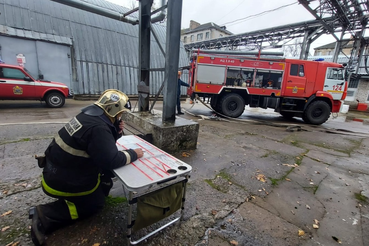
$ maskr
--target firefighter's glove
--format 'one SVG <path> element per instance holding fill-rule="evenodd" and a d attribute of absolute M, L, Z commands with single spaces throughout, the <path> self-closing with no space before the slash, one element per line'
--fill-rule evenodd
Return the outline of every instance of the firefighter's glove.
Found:
<path fill-rule="evenodd" d="M 40 168 L 44 168 L 46 164 L 46 157 L 44 156 L 39 156 L 35 155 L 35 159 L 37 160 L 38 164 L 38 165 Z"/>

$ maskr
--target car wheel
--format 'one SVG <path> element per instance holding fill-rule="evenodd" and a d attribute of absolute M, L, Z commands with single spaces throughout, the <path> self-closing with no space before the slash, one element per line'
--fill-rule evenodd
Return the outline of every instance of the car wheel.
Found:
<path fill-rule="evenodd" d="M 319 125 L 327 121 L 330 115 L 331 111 L 331 109 L 328 103 L 324 101 L 319 100 L 311 103 L 307 108 L 304 113 L 303 118 L 306 123 L 314 124 L 315 125 Z"/>
<path fill-rule="evenodd" d="M 221 98 L 220 103 L 222 114 L 223 114 L 229 117 L 236 118 L 240 116 L 244 111 L 245 105 L 244 99 L 238 94 L 234 93 L 231 93 L 226 95 Z"/>
<path fill-rule="evenodd" d="M 58 108 L 63 106 L 65 103 L 65 96 L 60 93 L 56 92 L 52 92 L 48 94 L 47 94 L 45 98 L 45 101 L 48 107 L 54 108 Z"/>

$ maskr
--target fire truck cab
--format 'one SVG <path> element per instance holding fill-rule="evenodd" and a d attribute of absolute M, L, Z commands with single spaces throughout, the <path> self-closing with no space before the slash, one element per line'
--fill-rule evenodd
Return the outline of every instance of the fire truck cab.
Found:
<path fill-rule="evenodd" d="M 190 70 L 190 87 L 187 92 L 193 98 L 197 95 L 201 97 L 211 97 L 210 106 L 217 112 L 226 116 L 235 118 L 240 116 L 244 111 L 246 104 L 251 107 L 272 108 L 286 118 L 301 117 L 306 123 L 318 125 L 327 121 L 332 112 L 339 112 L 341 105 L 347 94 L 347 83 L 345 79 L 343 65 L 329 62 L 278 58 L 256 58 L 251 56 L 231 55 L 208 53 L 204 51 L 198 51 L 193 55 Z"/>

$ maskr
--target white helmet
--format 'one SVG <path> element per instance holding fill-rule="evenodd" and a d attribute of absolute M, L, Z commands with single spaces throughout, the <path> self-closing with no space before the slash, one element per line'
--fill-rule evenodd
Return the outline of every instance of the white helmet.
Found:
<path fill-rule="evenodd" d="M 113 89 L 109 89 L 105 91 L 104 91 L 98 100 L 94 104 L 104 110 L 106 114 L 113 118 L 118 114 L 125 111 L 129 111 L 130 109 L 130 105 L 128 96 L 122 92 L 118 90 Z"/>

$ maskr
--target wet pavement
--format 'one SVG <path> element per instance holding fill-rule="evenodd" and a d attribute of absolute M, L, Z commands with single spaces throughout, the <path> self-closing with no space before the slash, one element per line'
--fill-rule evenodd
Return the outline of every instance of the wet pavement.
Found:
<path fill-rule="evenodd" d="M 237 120 L 219 118 L 201 103 L 191 104 L 183 102 L 182 107 L 188 112 L 181 117 L 198 122 L 200 126 L 197 150 L 184 150 L 173 154 L 193 167 L 193 171 L 188 186 L 183 221 L 177 223 L 145 241 L 141 245 L 288 245 L 369 245 L 369 160 L 369 127 L 366 123 L 368 117 L 367 113 L 349 111 L 349 114 L 339 114 L 320 126 L 307 125 L 298 118 L 288 121 L 271 110 L 246 108 L 245 113 Z M 32 206 L 52 200 L 42 193 L 39 182 L 41 171 L 32 157 L 43 152 L 56 132 L 83 107 L 89 105 L 92 101 L 76 101 L 69 99 L 62 109 L 49 109 L 37 102 L 0 102 L 0 216 L 0 245 L 19 242 L 18 245 L 32 245 L 29 236 L 30 221 L 27 217 L 27 211 Z M 108 207 L 94 217 L 57 231 L 48 237 L 46 245 L 127 245 L 125 236 L 127 204 L 123 202 Z M 117 180 L 111 193 L 115 197 L 121 197 L 125 194 Z M 155 105 L 154 113 L 160 113 L 162 102 Z"/>

